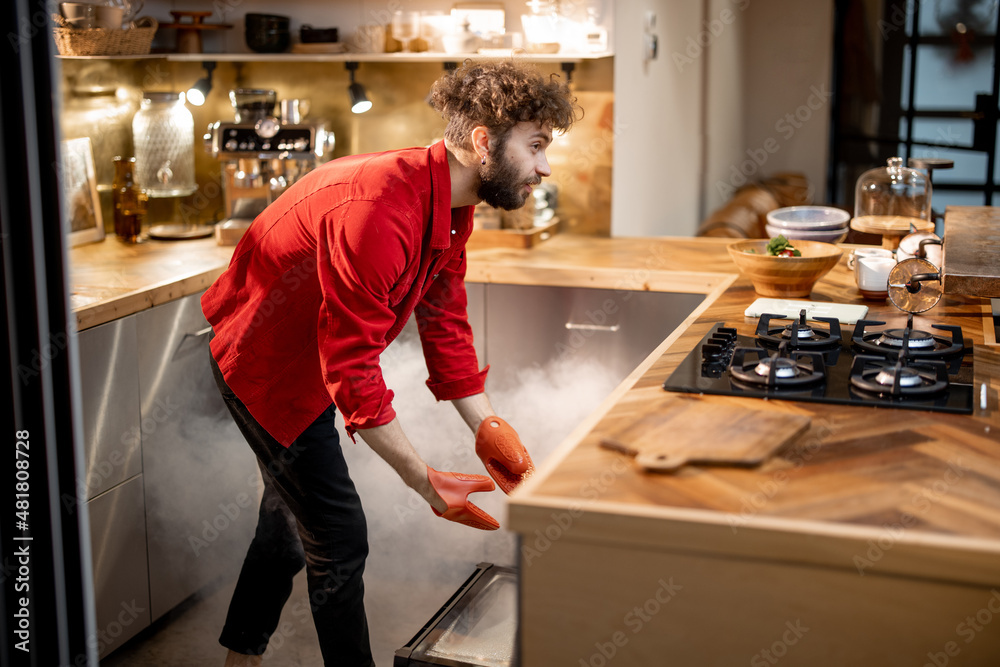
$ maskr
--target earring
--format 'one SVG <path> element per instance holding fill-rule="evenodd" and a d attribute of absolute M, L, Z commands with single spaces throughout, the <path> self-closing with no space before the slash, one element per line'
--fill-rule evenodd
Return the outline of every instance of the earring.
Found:
<path fill-rule="evenodd" d="M 484 165 L 486 164 L 486 157 L 485 153 L 482 157 L 481 164 Z"/>

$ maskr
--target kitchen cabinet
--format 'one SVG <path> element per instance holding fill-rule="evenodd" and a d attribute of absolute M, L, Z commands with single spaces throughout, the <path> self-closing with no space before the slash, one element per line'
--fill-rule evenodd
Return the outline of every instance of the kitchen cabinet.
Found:
<path fill-rule="evenodd" d="M 201 313 L 198 293 L 82 331 L 78 336 L 85 463 L 77 498 L 62 498 L 67 507 L 86 502 L 89 515 L 97 621 L 97 647 L 103 657 L 219 575 L 237 573 L 256 524 L 259 495 L 257 465 L 215 387 L 208 359 L 208 326 Z"/>
<path fill-rule="evenodd" d="M 244 441 L 217 390 L 209 362 L 208 344 L 210 329 L 201 312 L 199 293 L 137 313 L 139 398 L 141 402 L 142 453 L 149 563 L 150 610 L 153 621 L 220 575 L 238 572 L 255 527 L 259 498 L 257 461 Z"/>
<path fill-rule="evenodd" d="M 76 498 L 63 498 L 63 505 L 71 509 L 85 502 L 89 516 L 96 610 L 97 650 L 102 657 L 150 624 L 143 489 L 139 432 L 140 414 L 138 397 L 136 319 L 134 315 L 83 331 L 78 338 L 81 386 L 81 402 L 84 442 L 84 467 Z"/>
<path fill-rule="evenodd" d="M 495 385 L 506 386 L 517 381 L 517 374 L 523 369 L 551 361 L 596 363 L 619 379 L 624 379 L 703 300 L 703 295 L 571 287 L 492 284 L 486 286 L 485 360 L 492 365 L 491 380 Z"/>

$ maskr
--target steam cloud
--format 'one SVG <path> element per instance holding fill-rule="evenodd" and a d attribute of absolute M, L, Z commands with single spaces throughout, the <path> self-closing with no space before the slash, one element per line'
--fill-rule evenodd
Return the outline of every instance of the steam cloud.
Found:
<path fill-rule="evenodd" d="M 377 664 L 392 664 L 391 653 L 379 655 L 380 646 L 400 647 L 411 638 L 473 571 L 479 562 L 517 566 L 517 535 L 506 529 L 506 496 L 498 490 L 488 494 L 473 494 L 470 499 L 501 522 L 501 529 L 487 533 L 437 518 L 423 499 L 404 485 L 393 470 L 359 439 L 355 445 L 342 433 L 343 448 L 368 519 L 370 551 L 366 572 L 366 603 Z M 496 411 L 517 430 L 537 467 L 542 464 L 573 428 L 598 406 L 621 379 L 599 364 L 576 356 L 517 371 L 509 386 L 494 386 L 487 381 L 487 392 Z M 387 384 L 395 393 L 394 404 L 400 423 L 422 458 L 435 469 L 487 475 L 474 450 L 474 435 L 449 402 L 438 403 L 424 384 L 428 372 L 416 337 L 403 335 L 382 356 L 382 370 Z"/>

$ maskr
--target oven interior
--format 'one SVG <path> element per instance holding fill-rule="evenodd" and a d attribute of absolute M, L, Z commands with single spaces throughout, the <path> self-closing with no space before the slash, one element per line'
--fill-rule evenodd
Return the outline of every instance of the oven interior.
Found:
<path fill-rule="evenodd" d="M 516 664 L 517 604 L 517 570 L 488 563 L 479 563 L 474 572 L 417 634 L 404 646 L 396 651 L 393 667 L 410 667 L 432 665 L 455 667 L 509 667 Z"/>

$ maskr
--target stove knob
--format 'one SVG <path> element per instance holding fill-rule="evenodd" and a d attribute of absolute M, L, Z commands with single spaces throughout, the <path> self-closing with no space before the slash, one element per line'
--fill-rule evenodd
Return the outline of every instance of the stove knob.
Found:
<path fill-rule="evenodd" d="M 715 344 L 707 343 L 702 346 L 702 356 L 704 361 L 716 361 L 721 358 L 725 348 Z"/>
<path fill-rule="evenodd" d="M 226 151 L 231 152 L 235 151 L 238 147 L 238 143 L 236 139 L 231 138 L 225 142 L 225 146 Z"/>
<path fill-rule="evenodd" d="M 716 335 L 711 337 L 707 342 L 711 344 L 719 346 L 721 348 L 728 348 L 733 342 L 731 338 Z"/>
<path fill-rule="evenodd" d="M 737 337 L 737 331 L 735 328 L 727 327 L 720 327 L 717 331 L 717 336 L 723 336 L 727 338 L 731 341 L 735 341 Z"/>

